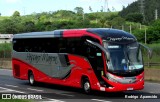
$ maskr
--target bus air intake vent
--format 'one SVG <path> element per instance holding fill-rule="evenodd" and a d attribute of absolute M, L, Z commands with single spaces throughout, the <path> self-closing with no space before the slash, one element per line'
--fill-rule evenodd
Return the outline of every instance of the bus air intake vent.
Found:
<path fill-rule="evenodd" d="M 16 77 L 20 77 L 20 66 L 16 64 L 14 64 L 14 68 L 15 74 Z"/>

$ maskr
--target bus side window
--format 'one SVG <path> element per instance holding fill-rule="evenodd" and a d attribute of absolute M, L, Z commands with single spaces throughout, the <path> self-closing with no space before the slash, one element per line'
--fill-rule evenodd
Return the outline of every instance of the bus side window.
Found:
<path fill-rule="evenodd" d="M 81 43 L 81 38 L 67 38 L 67 42 L 66 49 L 67 51 L 65 52 L 72 54 L 81 55 L 81 49 L 82 51 L 81 46 L 82 46 Z"/>
<path fill-rule="evenodd" d="M 58 45 L 59 53 L 66 53 L 66 38 L 59 38 L 59 44 Z"/>
<path fill-rule="evenodd" d="M 66 48 L 59 48 L 59 53 L 66 53 Z"/>

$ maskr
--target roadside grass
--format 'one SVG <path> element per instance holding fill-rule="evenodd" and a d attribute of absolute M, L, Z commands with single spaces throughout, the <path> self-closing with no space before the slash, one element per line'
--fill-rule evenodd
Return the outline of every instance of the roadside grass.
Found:
<path fill-rule="evenodd" d="M 145 79 L 146 82 L 149 82 L 160 83 L 160 81 L 155 79 Z"/>
<path fill-rule="evenodd" d="M 0 102 L 34 102 L 30 100 L 25 100 L 17 99 L 0 99 Z"/>
<path fill-rule="evenodd" d="M 149 59 L 147 54 L 143 54 L 143 57 L 144 63 L 150 62 L 154 63 L 152 62 L 156 63 L 160 63 L 160 55 L 156 55 L 154 52 L 151 59 Z M 160 53 L 160 50 L 159 51 Z"/>
<path fill-rule="evenodd" d="M 0 51 L 11 51 L 11 45 L 13 44 L 9 43 L 2 43 L 4 44 L 0 44 Z"/>
<path fill-rule="evenodd" d="M 144 66 L 145 70 L 146 68 L 151 69 L 149 68 L 154 69 L 160 69 L 160 66 Z"/>
<path fill-rule="evenodd" d="M 5 44 L 0 44 L 0 59 L 9 58 L 11 58 L 11 52 L 12 48 L 11 43 L 3 43 Z"/>

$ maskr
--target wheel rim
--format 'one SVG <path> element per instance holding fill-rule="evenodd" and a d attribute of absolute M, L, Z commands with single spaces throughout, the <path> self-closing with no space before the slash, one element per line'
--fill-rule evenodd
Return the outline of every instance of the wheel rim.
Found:
<path fill-rule="evenodd" d="M 33 84 L 34 83 L 34 79 L 33 75 L 30 75 L 30 84 Z"/>
<path fill-rule="evenodd" d="M 86 92 L 90 90 L 90 86 L 89 82 L 85 82 L 84 85 L 84 89 Z"/>

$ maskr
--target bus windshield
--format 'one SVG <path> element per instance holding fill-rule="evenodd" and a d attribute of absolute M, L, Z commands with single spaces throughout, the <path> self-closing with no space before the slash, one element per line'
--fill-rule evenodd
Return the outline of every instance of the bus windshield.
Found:
<path fill-rule="evenodd" d="M 113 73 L 117 73 L 121 74 L 118 72 L 124 72 L 122 73 L 127 72 L 125 73 L 129 72 L 131 75 L 131 72 L 134 73 L 138 71 L 143 70 L 143 65 L 142 56 L 139 44 L 136 42 L 128 44 L 111 44 L 113 43 L 103 44 L 108 46 L 103 46 L 108 50 L 110 57 L 111 58 L 107 61 L 108 71 Z"/>

